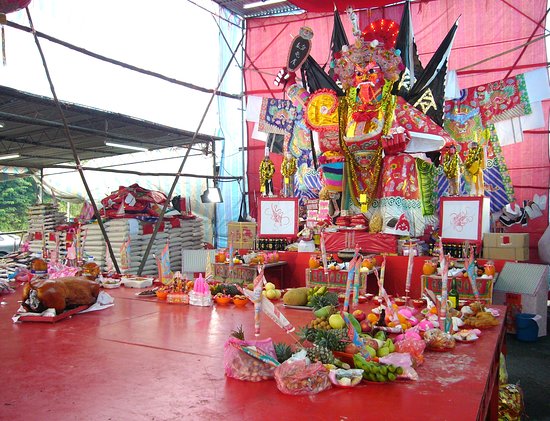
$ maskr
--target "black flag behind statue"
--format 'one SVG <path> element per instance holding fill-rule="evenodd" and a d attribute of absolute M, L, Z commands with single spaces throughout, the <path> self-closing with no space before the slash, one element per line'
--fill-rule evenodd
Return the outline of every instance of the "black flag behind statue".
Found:
<path fill-rule="evenodd" d="M 301 70 L 301 75 L 304 82 L 304 87 L 311 93 L 319 89 L 331 89 L 335 91 L 338 96 L 344 96 L 344 93 L 336 83 L 321 67 L 311 56 L 308 56 L 306 60 L 302 65 Z"/>

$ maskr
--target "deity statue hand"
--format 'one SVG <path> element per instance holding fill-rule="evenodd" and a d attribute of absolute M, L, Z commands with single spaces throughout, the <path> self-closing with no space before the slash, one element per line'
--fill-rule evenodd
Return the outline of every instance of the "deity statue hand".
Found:
<path fill-rule="evenodd" d="M 386 156 L 395 155 L 399 153 L 404 152 L 410 140 L 410 135 L 408 131 L 402 127 L 392 128 L 389 134 L 381 137 L 381 141 L 383 149 Z"/>

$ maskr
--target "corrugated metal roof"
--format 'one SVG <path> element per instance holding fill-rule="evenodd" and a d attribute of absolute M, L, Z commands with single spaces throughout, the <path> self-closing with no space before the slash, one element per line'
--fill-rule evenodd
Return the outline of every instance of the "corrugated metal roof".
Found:
<path fill-rule="evenodd" d="M 3 125 L 0 129 L 0 155 L 20 154 L 19 158 L 2 160 L 1 165 L 38 169 L 45 168 L 64 163 L 74 163 L 74 157 L 67 138 L 59 110 L 53 99 L 28 93 L 7 87 L 0 86 L 0 121 Z M 192 139 L 195 133 L 135 118 L 129 116 L 66 102 L 60 103 L 81 161 L 97 158 L 115 156 L 131 153 L 128 149 L 106 146 L 105 141 L 153 150 L 192 144 L 193 149 L 203 153 L 212 152 L 212 142 L 222 138 L 201 134 Z"/>
<path fill-rule="evenodd" d="M 506 262 L 502 270 L 499 275 L 493 290 L 523 294 L 536 295 L 537 290 L 540 288 L 540 283 L 548 283 L 548 266 L 546 265 Z"/>
<path fill-rule="evenodd" d="M 212 0 L 217 4 L 229 10 L 236 15 L 245 18 L 249 18 L 267 16 L 292 14 L 294 13 L 303 12 L 300 8 L 287 1 L 283 1 L 273 4 L 262 5 L 254 8 L 244 8 L 245 5 L 258 2 L 257 0 Z"/>

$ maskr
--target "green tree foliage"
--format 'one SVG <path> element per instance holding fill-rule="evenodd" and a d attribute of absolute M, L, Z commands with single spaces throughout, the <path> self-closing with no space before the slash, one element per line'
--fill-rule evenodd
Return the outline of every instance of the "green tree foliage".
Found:
<path fill-rule="evenodd" d="M 8 181 L 0 182 L 0 232 L 26 231 L 29 225 L 28 216 L 28 208 L 38 203 L 38 193 L 39 189 L 38 185 L 34 179 L 30 177 L 18 178 Z M 81 211 L 82 205 L 72 203 L 70 207 L 70 218 L 78 217 Z M 60 212 L 67 213 L 67 202 L 62 201 L 58 201 L 58 207 Z M 53 199 L 51 196 L 45 193 L 43 199 L 44 203 L 51 203 Z"/>
<path fill-rule="evenodd" d="M 0 183 L 0 231 L 5 232 L 21 230 L 26 230 L 28 227 L 28 215 L 27 210 L 29 206 L 33 205 L 37 202 L 38 192 L 38 187 L 35 181 L 31 177 L 19 178 Z"/>

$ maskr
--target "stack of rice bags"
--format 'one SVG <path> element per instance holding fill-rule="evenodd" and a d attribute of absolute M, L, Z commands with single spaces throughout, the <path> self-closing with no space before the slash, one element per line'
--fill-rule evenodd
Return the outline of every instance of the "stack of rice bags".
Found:
<path fill-rule="evenodd" d="M 202 221 L 200 218 L 190 218 L 173 221 L 173 220 L 167 223 L 167 230 L 170 236 L 170 260 L 172 272 L 181 270 L 182 266 L 182 250 L 195 250 L 203 248 L 203 243 L 204 231 Z"/>
<path fill-rule="evenodd" d="M 95 263 L 99 265 L 102 270 L 105 268 L 106 256 L 107 250 L 104 238 L 102 234 L 98 223 L 94 222 L 81 226 L 81 243 L 84 257 L 93 257 Z"/>
<path fill-rule="evenodd" d="M 172 271 L 177 271 L 181 269 L 182 259 L 181 249 L 202 249 L 203 233 L 202 221 L 198 218 L 173 221 L 167 220 L 157 234 L 141 274 L 157 276 L 157 268 L 155 256 L 159 257 L 167 243 L 169 243 L 170 261 Z M 148 223 L 135 219 L 113 219 L 105 221 L 104 225 L 120 269 L 122 273 L 137 274 L 146 249 L 152 235 L 152 223 Z M 82 228 L 84 254 L 93 256 L 95 261 L 103 270 L 107 270 L 107 248 L 98 224 L 94 223 L 86 225 Z M 123 245 L 128 249 L 127 260 L 123 260 L 121 249 Z"/>
<path fill-rule="evenodd" d="M 45 203 L 41 204 L 37 204 L 29 207 L 28 212 L 29 230 L 28 228 L 29 240 L 29 250 L 34 253 L 42 251 L 44 243 L 48 248 L 56 246 L 53 241 L 49 244 L 49 234 L 54 232 L 56 227 L 65 223 L 66 219 L 63 213 L 58 211 L 57 207 L 51 203 Z M 46 238 L 42 239 L 42 233 L 43 233 Z"/>

